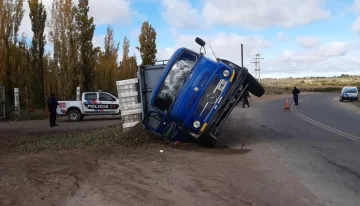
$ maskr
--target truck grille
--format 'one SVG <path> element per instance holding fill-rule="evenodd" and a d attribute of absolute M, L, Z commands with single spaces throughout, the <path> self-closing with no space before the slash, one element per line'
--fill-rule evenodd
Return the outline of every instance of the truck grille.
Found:
<path fill-rule="evenodd" d="M 200 80 L 197 86 L 197 87 L 202 88 L 205 86 L 210 77 L 211 73 L 205 73 L 201 79 Z M 198 93 L 196 92 L 192 92 L 191 96 L 190 97 L 186 106 L 187 110 L 188 109 L 194 104 L 195 100 L 198 96 Z"/>
<path fill-rule="evenodd" d="M 226 85 L 226 81 L 217 76 L 216 76 L 205 92 L 196 110 L 195 111 L 195 115 L 197 115 L 201 117 L 206 117 L 211 110 L 214 106 L 217 101 L 223 90 Z"/>
<path fill-rule="evenodd" d="M 198 87 L 203 88 L 206 84 L 210 77 L 211 73 L 205 73 L 201 80 L 199 82 Z"/>

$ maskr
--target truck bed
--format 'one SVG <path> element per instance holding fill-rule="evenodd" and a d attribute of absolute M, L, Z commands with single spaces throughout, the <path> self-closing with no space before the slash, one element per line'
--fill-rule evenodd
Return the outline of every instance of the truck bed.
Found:
<path fill-rule="evenodd" d="M 58 101 L 59 105 L 57 109 L 57 114 L 61 115 L 65 115 L 67 114 L 67 110 L 71 107 L 75 107 L 79 109 L 82 113 L 82 108 L 81 101 Z"/>

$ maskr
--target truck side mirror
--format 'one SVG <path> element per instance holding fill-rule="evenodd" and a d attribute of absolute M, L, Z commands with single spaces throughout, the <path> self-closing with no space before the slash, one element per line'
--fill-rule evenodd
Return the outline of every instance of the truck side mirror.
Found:
<path fill-rule="evenodd" d="M 205 41 L 198 37 L 196 37 L 195 42 L 201 46 L 200 51 L 200 54 L 205 54 L 201 52 L 201 51 L 203 48 L 206 55 L 206 51 L 204 45 L 205 47 Z"/>
<path fill-rule="evenodd" d="M 202 47 L 206 46 L 205 45 L 205 41 L 198 37 L 196 37 L 195 42 L 201 46 Z"/>

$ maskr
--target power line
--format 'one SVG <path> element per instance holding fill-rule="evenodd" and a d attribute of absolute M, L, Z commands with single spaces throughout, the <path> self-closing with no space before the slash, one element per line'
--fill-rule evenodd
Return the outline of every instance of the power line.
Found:
<path fill-rule="evenodd" d="M 255 62 L 250 62 L 255 64 L 255 78 L 257 78 L 259 82 L 261 81 L 260 74 L 260 60 L 265 58 L 261 58 L 260 55 L 261 54 L 256 54 L 254 59 L 255 59 Z"/>

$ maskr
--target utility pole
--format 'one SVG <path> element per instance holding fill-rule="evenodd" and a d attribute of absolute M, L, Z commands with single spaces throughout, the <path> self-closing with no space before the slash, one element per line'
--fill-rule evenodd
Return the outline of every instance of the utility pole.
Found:
<path fill-rule="evenodd" d="M 258 79 L 259 83 L 261 81 L 260 74 L 260 60 L 265 58 L 260 58 L 260 54 L 256 54 L 254 59 L 255 59 L 255 62 L 250 62 L 255 64 L 255 78 Z"/>

